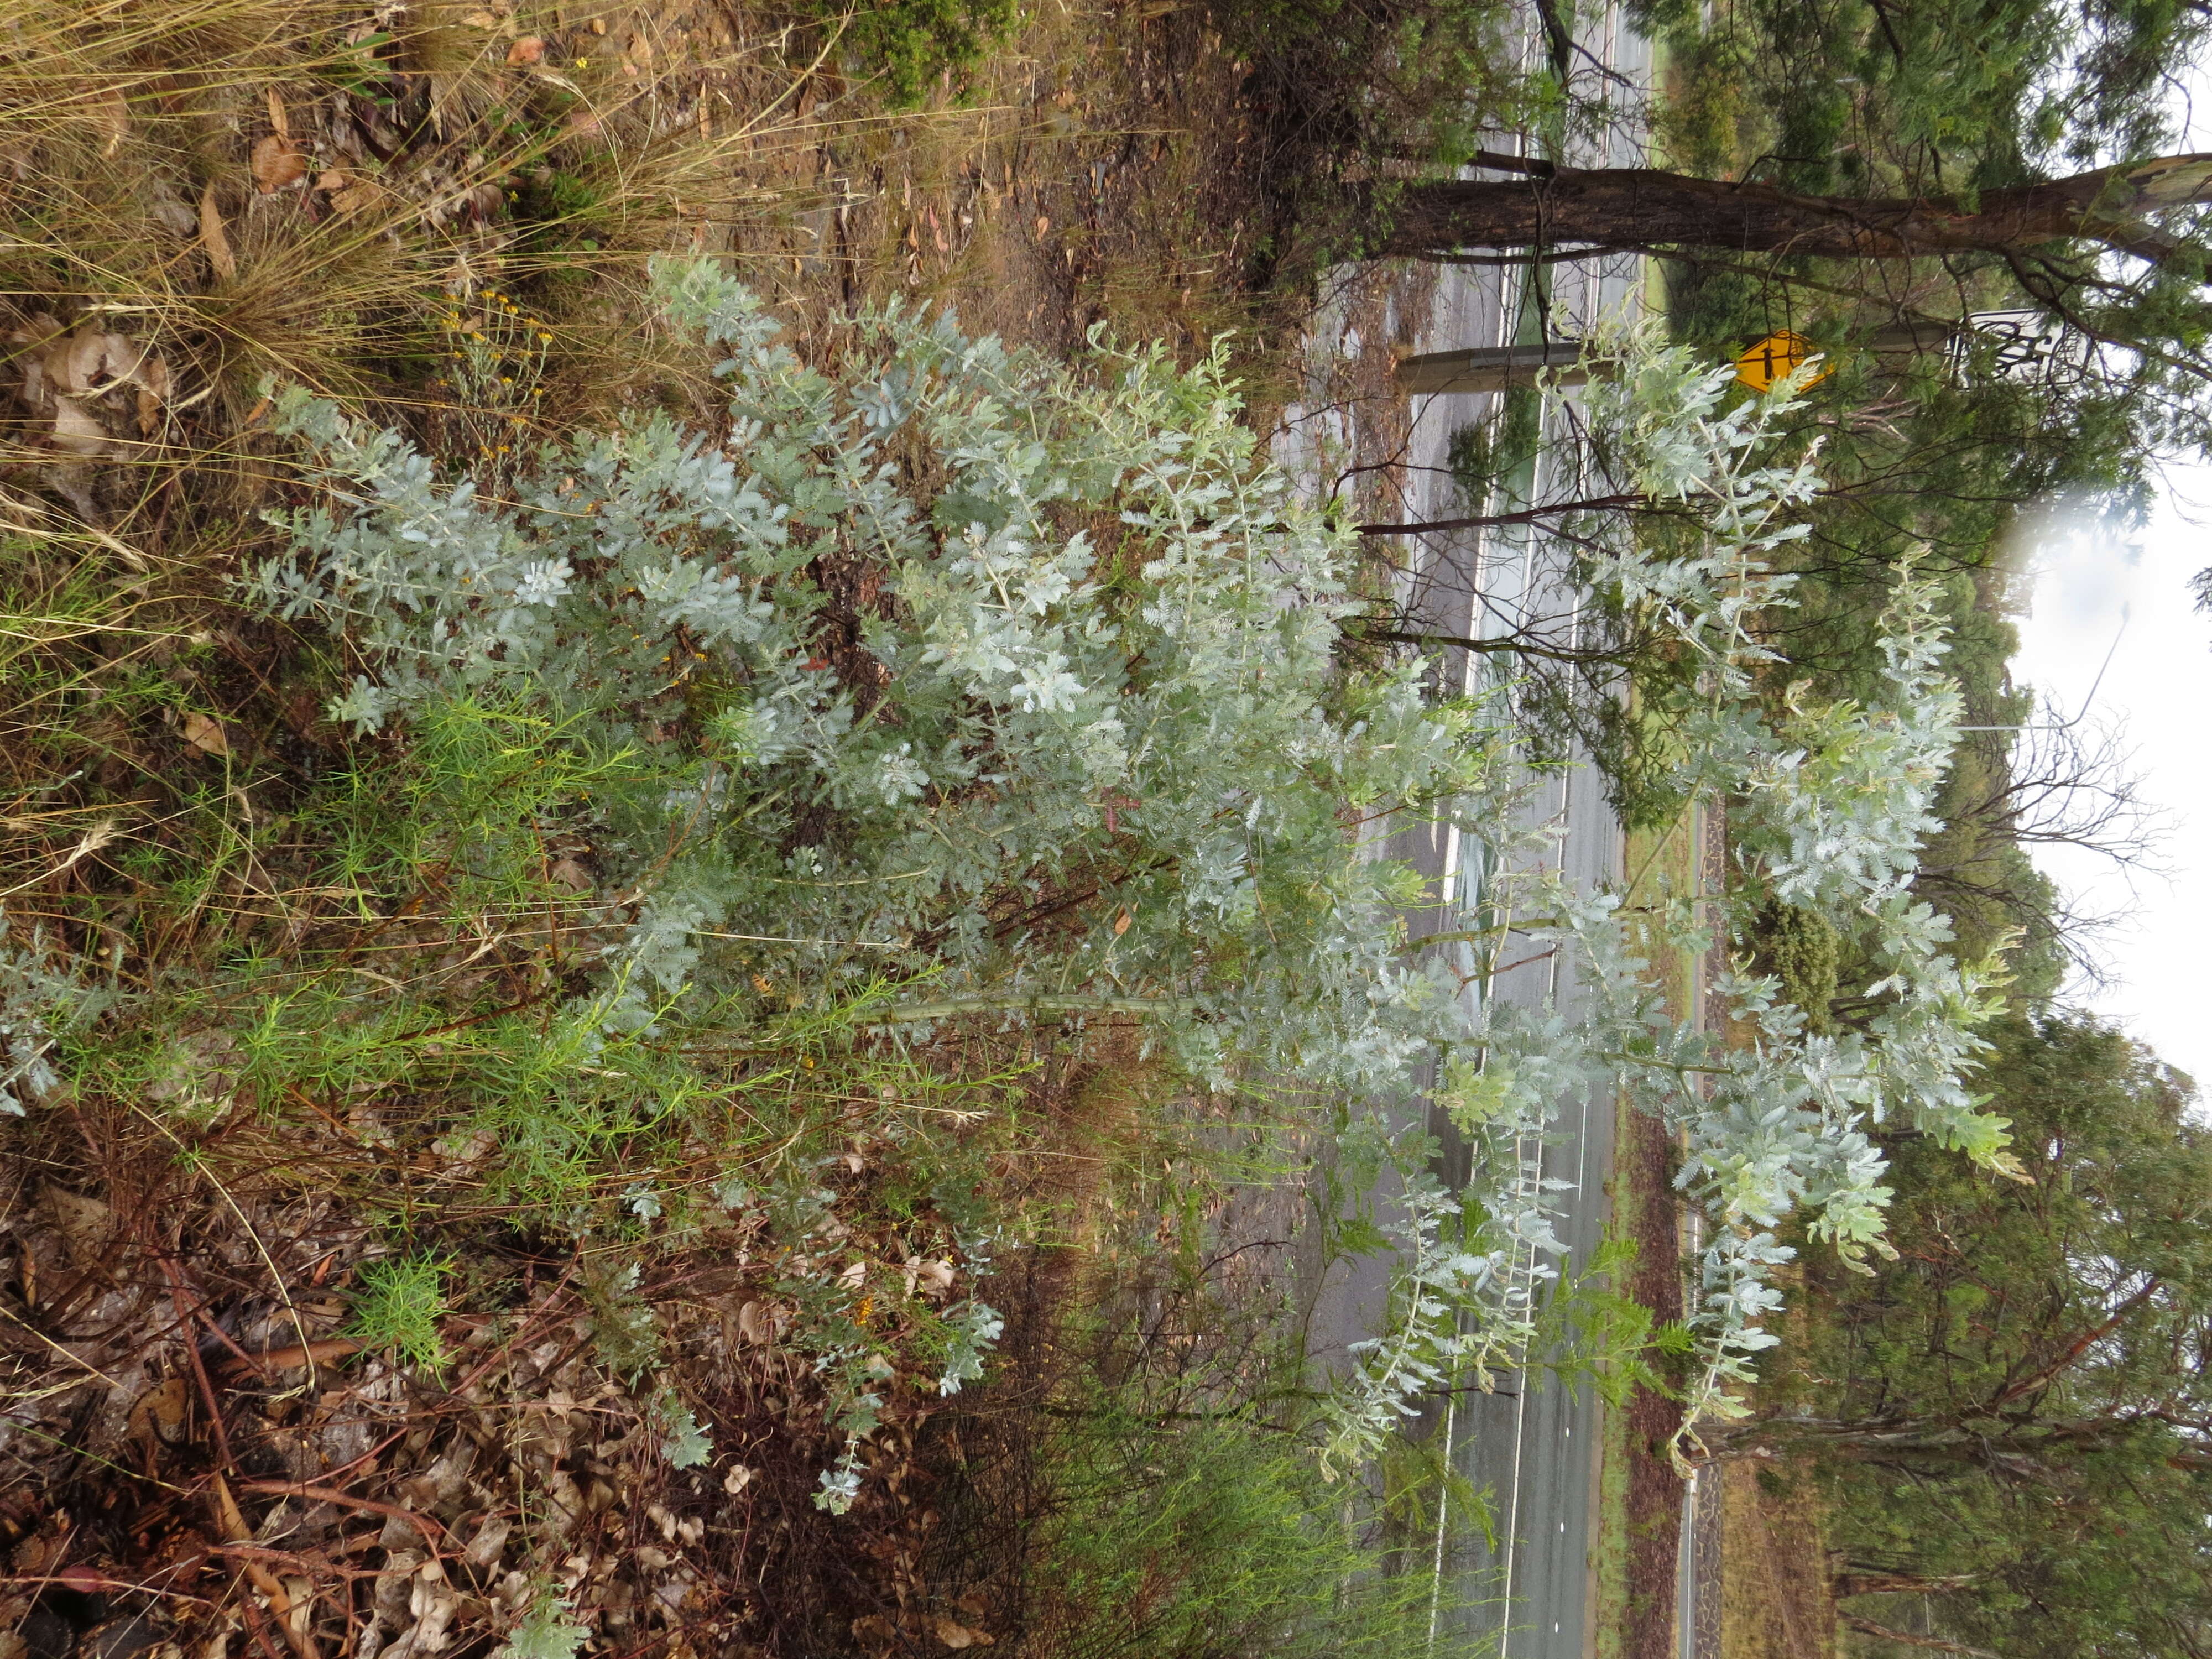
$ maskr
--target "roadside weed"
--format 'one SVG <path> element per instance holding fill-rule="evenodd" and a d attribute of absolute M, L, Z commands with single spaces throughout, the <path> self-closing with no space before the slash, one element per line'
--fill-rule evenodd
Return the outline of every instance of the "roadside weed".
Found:
<path fill-rule="evenodd" d="M 451 1261 L 424 1255 L 410 1255 L 368 1262 L 361 1268 L 348 1334 L 371 1352 L 392 1354 L 402 1363 L 417 1366 L 434 1375 L 442 1372 L 450 1362 L 439 1327 L 447 1310 L 444 1288 Z"/>

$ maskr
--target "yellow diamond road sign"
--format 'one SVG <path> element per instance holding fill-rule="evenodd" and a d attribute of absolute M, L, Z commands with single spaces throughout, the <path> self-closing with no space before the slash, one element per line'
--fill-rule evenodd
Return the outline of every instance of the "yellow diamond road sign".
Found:
<path fill-rule="evenodd" d="M 1759 392 L 1766 392 L 1774 384 L 1820 353 L 1817 345 L 1793 331 L 1785 330 L 1772 334 L 1753 344 L 1736 359 L 1738 380 Z M 1826 369 L 1815 379 L 1826 377 Z"/>

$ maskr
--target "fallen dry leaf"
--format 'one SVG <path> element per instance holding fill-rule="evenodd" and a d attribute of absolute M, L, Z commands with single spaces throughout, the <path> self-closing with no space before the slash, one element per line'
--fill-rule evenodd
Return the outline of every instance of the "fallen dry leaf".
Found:
<path fill-rule="evenodd" d="M 176 236 L 191 237 L 197 228 L 196 216 L 191 208 L 163 185 L 157 184 L 149 203 L 150 215 L 163 229 Z"/>
<path fill-rule="evenodd" d="M 148 349 L 139 361 L 134 378 L 136 384 L 135 403 L 137 424 L 141 436 L 151 436 L 158 428 L 160 410 L 171 395 L 171 378 L 166 360 Z"/>
<path fill-rule="evenodd" d="M 258 141 L 251 152 L 250 168 L 259 192 L 266 194 L 295 185 L 306 177 L 309 170 L 308 158 L 283 137 L 274 133 Z"/>
<path fill-rule="evenodd" d="M 525 35 L 515 40 L 510 46 L 505 61 L 508 66 L 524 66 L 538 64 L 544 56 L 544 43 L 540 36 Z"/>
<path fill-rule="evenodd" d="M 211 1501 L 221 1537 L 224 1541 L 251 1542 L 253 1531 L 247 1524 L 227 1481 L 218 1473 L 213 1480 Z"/>
<path fill-rule="evenodd" d="M 383 186 L 369 179 L 356 177 L 343 188 L 331 192 L 330 201 L 341 214 L 352 214 L 372 209 L 383 202 L 388 194 Z"/>
<path fill-rule="evenodd" d="M 73 398 L 64 396 L 55 398 L 51 437 L 55 447 L 70 453 L 89 456 L 106 456 L 111 442 L 106 428 Z"/>
<path fill-rule="evenodd" d="M 39 1207 L 61 1234 L 72 1263 L 82 1269 L 98 1264 L 114 1231 L 112 1211 L 108 1204 L 50 1182 L 40 1187 Z"/>
<path fill-rule="evenodd" d="M 511 1531 L 512 1523 L 501 1517 L 487 1512 L 464 1552 L 464 1559 L 481 1571 L 498 1564 Z"/>
<path fill-rule="evenodd" d="M 29 319 L 30 327 L 11 331 L 7 337 L 9 345 L 19 348 L 42 348 L 14 353 L 22 368 L 22 380 L 18 394 L 25 406 L 37 413 L 44 410 L 46 391 L 46 356 L 49 343 L 64 331 L 61 323 L 49 313 L 40 313 Z"/>
<path fill-rule="evenodd" d="M 288 112 L 276 89 L 271 86 L 266 92 L 267 106 L 270 124 L 275 133 L 279 138 L 289 142 L 291 137 L 289 125 Z"/>
<path fill-rule="evenodd" d="M 230 246 L 216 202 L 214 185 L 210 182 L 203 191 L 198 211 L 200 239 L 207 252 L 211 267 L 218 279 L 228 282 L 234 278 L 237 271 L 236 260 Z"/>
<path fill-rule="evenodd" d="M 305 1652 L 314 1653 L 317 1650 L 305 1642 L 312 1626 L 315 1591 L 313 1581 L 302 1576 L 284 1575 L 280 1581 L 290 1603 L 289 1608 L 283 1616 L 292 1637 L 299 1641 Z"/>
<path fill-rule="evenodd" d="M 107 336 L 87 328 L 70 336 L 60 352 L 49 359 L 49 372 L 61 393 L 77 397 L 102 388 L 109 377 L 105 374 Z"/>
<path fill-rule="evenodd" d="M 757 1346 L 768 1343 L 772 1339 L 773 1325 L 768 1310 L 763 1304 L 756 1300 L 747 1302 L 739 1309 L 737 1322 L 740 1334 L 746 1342 Z"/>
<path fill-rule="evenodd" d="M 949 1617 L 939 1615 L 932 1621 L 939 1639 L 947 1649 L 962 1650 L 972 1646 L 991 1644 L 996 1639 L 986 1631 L 963 1625 Z"/>
<path fill-rule="evenodd" d="M 137 1440 L 174 1440 L 184 1427 L 184 1410 L 189 1396 L 182 1376 L 174 1376 L 167 1382 L 145 1390 L 131 1408 L 131 1435 Z"/>
<path fill-rule="evenodd" d="M 228 739 L 220 725 L 207 715 L 195 712 L 185 714 L 182 723 L 183 738 L 186 744 L 211 757 L 224 757 L 231 753 Z"/>
<path fill-rule="evenodd" d="M 948 1258 L 930 1261 L 911 1256 L 904 1265 L 908 1295 L 915 1295 L 918 1288 L 924 1295 L 940 1295 L 950 1291 L 956 1281 L 956 1271 Z"/>
<path fill-rule="evenodd" d="M 69 337 L 65 345 L 49 349 L 46 373 L 59 392 L 74 397 L 106 391 L 119 382 L 138 382 L 147 351 L 121 335 L 85 328 Z"/>

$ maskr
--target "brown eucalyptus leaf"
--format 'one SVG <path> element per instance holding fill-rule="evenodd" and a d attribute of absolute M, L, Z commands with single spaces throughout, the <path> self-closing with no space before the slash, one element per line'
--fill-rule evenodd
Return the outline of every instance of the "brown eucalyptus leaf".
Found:
<path fill-rule="evenodd" d="M 182 734 L 186 744 L 209 756 L 217 757 L 228 757 L 230 752 L 228 738 L 219 723 L 204 714 L 187 713 L 183 718 Z"/>
<path fill-rule="evenodd" d="M 258 191 L 265 195 L 289 187 L 304 179 L 309 170 L 308 158 L 283 137 L 273 133 L 258 141 L 251 152 L 250 168 Z"/>
<path fill-rule="evenodd" d="M 204 190 L 198 210 L 200 239 L 207 252 L 211 267 L 218 279 L 227 282 L 236 277 L 237 266 L 216 202 L 214 185 L 210 182 Z"/>
<path fill-rule="evenodd" d="M 753 1300 L 743 1304 L 738 1312 L 737 1322 L 740 1334 L 746 1342 L 757 1346 L 765 1345 L 773 1339 L 773 1323 L 768 1309 L 760 1301 Z"/>
<path fill-rule="evenodd" d="M 56 397 L 51 438 L 55 447 L 70 453 L 89 456 L 106 456 L 109 452 L 111 438 L 103 425 L 71 397 Z"/>

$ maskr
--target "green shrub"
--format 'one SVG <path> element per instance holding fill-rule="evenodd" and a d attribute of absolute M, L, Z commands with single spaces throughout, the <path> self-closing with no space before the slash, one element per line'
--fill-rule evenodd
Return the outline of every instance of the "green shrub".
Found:
<path fill-rule="evenodd" d="M 804 0 L 805 12 L 826 30 L 837 30 L 845 58 L 862 76 L 879 77 L 890 101 L 896 106 L 917 103 L 941 72 L 970 68 L 1012 27 L 1018 13 L 1015 0 L 882 0 L 881 3 L 844 4 L 839 0 Z"/>
<path fill-rule="evenodd" d="M 447 1311 L 443 1285 L 451 1263 L 439 1258 L 415 1255 L 369 1262 L 362 1267 L 348 1334 L 368 1351 L 393 1353 L 401 1361 L 434 1373 L 442 1371 L 449 1362 L 438 1325 Z"/>
<path fill-rule="evenodd" d="M 1829 1007 L 1837 994 L 1840 942 L 1835 926 L 1820 912 L 1799 905 L 1772 904 L 1760 914 L 1754 935 L 1759 969 L 1780 981 L 1782 996 L 1806 1013 L 1806 1029 L 1817 1036 L 1832 1032 L 1834 1022 Z"/>
<path fill-rule="evenodd" d="M 1103 1395 L 1055 1415 L 1028 1472 L 1036 1484 L 1021 1494 L 1035 1520 L 1019 1547 L 1018 1650 L 1028 1659 L 1189 1659 L 1264 1654 L 1273 1659 L 1396 1659 L 1429 1653 L 1434 1613 L 1456 1609 L 1461 1594 L 1423 1571 L 1397 1571 L 1364 1500 L 1326 1480 L 1297 1439 L 1240 1415 L 1167 1423 Z M 963 1516 L 955 1511 L 947 1542 L 957 1547 Z"/>

